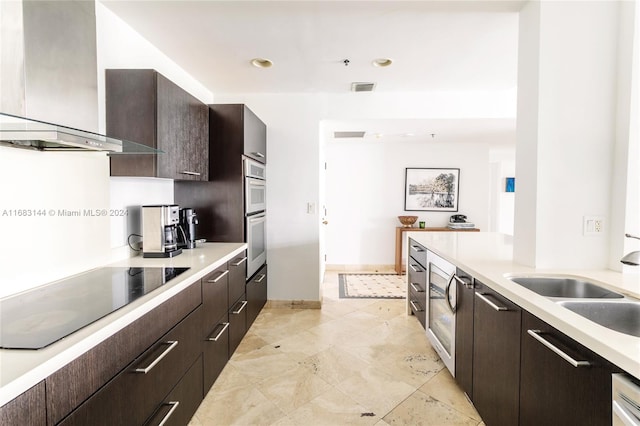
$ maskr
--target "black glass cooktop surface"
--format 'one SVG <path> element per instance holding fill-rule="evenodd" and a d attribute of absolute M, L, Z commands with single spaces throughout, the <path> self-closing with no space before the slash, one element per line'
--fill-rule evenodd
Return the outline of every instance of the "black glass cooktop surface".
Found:
<path fill-rule="evenodd" d="M 0 348 L 9 349 L 39 349 L 47 346 L 96 321 L 160 287 L 190 268 L 172 268 L 154 267 L 150 268 L 104 267 L 84 273 L 4 299 L 0 301 Z"/>

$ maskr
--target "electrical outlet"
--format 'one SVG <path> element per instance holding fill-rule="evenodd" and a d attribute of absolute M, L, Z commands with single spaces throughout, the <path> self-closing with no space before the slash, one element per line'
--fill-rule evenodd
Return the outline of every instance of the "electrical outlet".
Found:
<path fill-rule="evenodd" d="M 604 233 L 604 217 L 598 216 L 584 216 L 583 221 L 583 235 L 587 236 L 592 235 L 596 235 Z"/>

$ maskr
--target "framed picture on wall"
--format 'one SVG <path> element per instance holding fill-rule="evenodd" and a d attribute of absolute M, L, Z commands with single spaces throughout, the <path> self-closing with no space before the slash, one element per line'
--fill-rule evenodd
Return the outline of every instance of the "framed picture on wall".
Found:
<path fill-rule="evenodd" d="M 459 179 L 460 169 L 456 168 L 406 168 L 405 181 L 405 200 L 404 211 L 433 211 L 458 212 Z"/>

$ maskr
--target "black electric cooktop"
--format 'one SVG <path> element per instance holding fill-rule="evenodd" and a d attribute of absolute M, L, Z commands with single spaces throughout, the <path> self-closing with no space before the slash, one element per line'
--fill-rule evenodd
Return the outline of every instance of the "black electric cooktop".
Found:
<path fill-rule="evenodd" d="M 190 268 L 171 268 L 155 267 L 149 268 L 103 267 L 55 283 L 34 289 L 0 301 L 0 348 L 9 349 L 41 349 L 59 340 L 153 291 Z"/>

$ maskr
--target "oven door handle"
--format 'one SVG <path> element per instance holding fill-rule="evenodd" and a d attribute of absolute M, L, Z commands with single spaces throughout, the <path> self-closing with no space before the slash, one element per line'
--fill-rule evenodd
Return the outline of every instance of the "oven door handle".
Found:
<path fill-rule="evenodd" d="M 447 305 L 453 314 L 455 314 L 456 310 L 456 306 L 452 305 L 450 299 L 450 291 L 451 285 L 454 280 L 455 276 L 455 272 L 449 279 L 447 285 L 445 289 L 445 298 Z"/>

